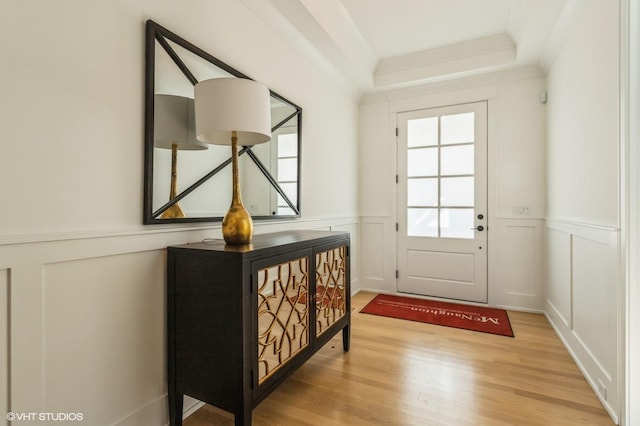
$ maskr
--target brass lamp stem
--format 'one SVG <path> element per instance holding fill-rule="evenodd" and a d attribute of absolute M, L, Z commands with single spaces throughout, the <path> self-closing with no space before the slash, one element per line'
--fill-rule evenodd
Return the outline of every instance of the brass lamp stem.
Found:
<path fill-rule="evenodd" d="M 225 241 L 229 244 L 237 245 L 250 243 L 253 231 L 253 226 L 251 217 L 248 212 L 244 207 L 242 203 L 240 189 L 238 165 L 237 132 L 233 130 L 231 139 L 232 159 L 232 177 L 233 181 L 231 205 L 223 220 L 222 227 L 222 233 Z"/>
<path fill-rule="evenodd" d="M 170 191 L 169 200 L 175 198 L 177 191 L 177 144 L 172 144 L 171 163 L 171 178 Z"/>
<path fill-rule="evenodd" d="M 171 173 L 170 190 L 169 201 L 175 198 L 177 194 L 177 156 L 178 148 L 176 143 L 172 144 L 171 163 Z M 176 202 L 161 214 L 160 218 L 164 219 L 173 218 L 183 218 L 186 216 L 177 202 Z"/>
<path fill-rule="evenodd" d="M 236 131 L 232 131 L 232 143 L 231 147 L 232 151 L 232 179 L 233 184 L 232 193 L 232 204 L 238 204 L 242 205 L 241 193 L 240 189 L 239 176 L 239 169 L 238 165 L 239 161 L 238 156 L 237 139 L 237 135 Z"/>

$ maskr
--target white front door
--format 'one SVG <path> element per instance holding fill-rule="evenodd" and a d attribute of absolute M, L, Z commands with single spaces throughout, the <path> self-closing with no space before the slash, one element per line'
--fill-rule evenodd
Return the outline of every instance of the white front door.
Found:
<path fill-rule="evenodd" d="M 487 102 L 474 103 L 400 113 L 398 121 L 398 292 L 486 303 L 487 297 Z"/>

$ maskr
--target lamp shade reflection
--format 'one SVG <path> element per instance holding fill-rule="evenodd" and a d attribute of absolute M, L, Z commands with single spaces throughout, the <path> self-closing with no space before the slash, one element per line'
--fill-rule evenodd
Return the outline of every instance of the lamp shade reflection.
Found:
<path fill-rule="evenodd" d="M 171 177 L 169 201 L 177 196 L 177 150 L 203 150 L 208 149 L 207 145 L 197 141 L 195 134 L 194 100 L 189 98 L 171 95 L 158 94 L 154 96 L 154 144 L 155 148 L 171 149 Z M 161 214 L 160 218 L 183 218 L 186 216 L 177 201 Z"/>

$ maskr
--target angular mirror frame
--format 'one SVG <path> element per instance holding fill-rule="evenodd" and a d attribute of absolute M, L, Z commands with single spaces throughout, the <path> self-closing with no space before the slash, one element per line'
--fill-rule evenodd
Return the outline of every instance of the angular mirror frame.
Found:
<path fill-rule="evenodd" d="M 251 78 L 151 20 L 147 20 L 146 25 L 145 81 L 145 119 L 143 224 L 158 224 L 204 222 L 222 222 L 223 216 L 207 217 L 193 217 L 160 219 L 160 215 L 170 207 L 181 200 L 231 164 L 231 153 L 227 160 L 218 165 L 213 165 L 211 171 L 187 188 L 178 193 L 175 197 L 154 211 L 153 205 L 154 165 L 154 120 L 155 108 L 154 104 L 155 86 L 155 55 L 156 41 L 162 46 L 182 73 L 194 86 L 197 82 L 196 78 L 167 42 L 168 40 L 230 74 L 240 78 Z M 255 220 L 266 220 L 300 218 L 301 168 L 301 139 L 302 109 L 277 93 L 270 91 L 272 98 L 290 105 L 295 112 L 289 117 L 274 126 L 272 132 L 293 119 L 297 119 L 297 186 L 296 203 L 292 202 L 266 167 L 254 153 L 248 145 L 239 149 L 240 156 L 246 154 L 253 162 L 278 194 L 282 197 L 294 214 L 288 215 L 281 215 L 251 216 Z"/>

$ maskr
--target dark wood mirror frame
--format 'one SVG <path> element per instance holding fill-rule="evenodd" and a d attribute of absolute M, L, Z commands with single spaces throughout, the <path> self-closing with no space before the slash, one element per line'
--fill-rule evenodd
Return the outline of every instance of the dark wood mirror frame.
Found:
<path fill-rule="evenodd" d="M 182 75 L 194 86 L 198 81 L 185 62 L 171 45 L 177 46 L 203 60 L 223 73 L 240 78 L 251 78 L 151 20 L 147 20 L 146 25 L 145 90 L 145 124 L 143 224 L 156 224 L 222 221 L 223 216 L 199 216 L 179 218 L 160 218 L 161 214 L 225 169 L 230 169 L 231 152 L 227 160 L 212 165 L 210 171 L 158 207 L 158 200 L 154 203 L 154 133 L 156 81 L 156 42 L 160 45 L 171 59 Z M 295 193 L 290 190 L 288 195 L 266 165 L 260 160 L 250 146 L 239 147 L 239 155 L 249 158 L 276 193 L 279 203 L 287 214 L 278 214 L 277 208 L 269 215 L 252 215 L 253 220 L 300 218 L 301 125 L 302 113 L 301 108 L 271 90 L 272 102 L 283 104 L 292 110 L 290 114 L 272 125 L 272 133 L 287 123 L 295 123 L 297 134 L 297 173 Z"/>

